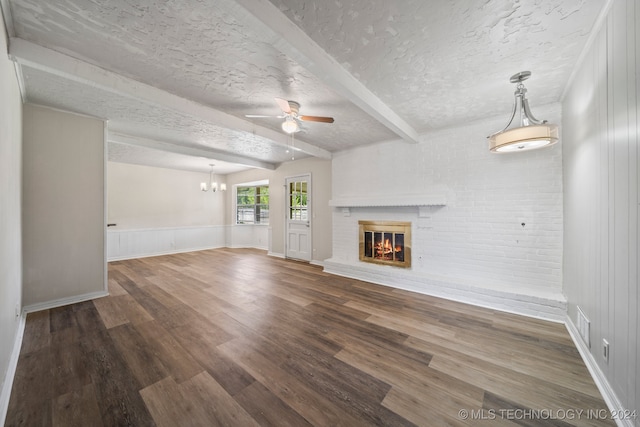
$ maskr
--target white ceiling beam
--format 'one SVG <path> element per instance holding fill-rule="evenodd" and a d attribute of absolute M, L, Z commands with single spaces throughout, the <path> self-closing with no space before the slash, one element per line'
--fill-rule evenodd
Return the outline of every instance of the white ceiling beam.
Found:
<path fill-rule="evenodd" d="M 8 50 L 9 39 L 15 35 L 15 29 L 13 23 L 13 18 L 10 7 L 9 0 L 0 0 L 0 13 L 4 21 L 5 28 L 7 33 L 9 37 L 7 40 L 7 48 Z M 27 102 L 26 101 L 26 90 L 24 82 L 23 74 L 20 65 L 14 61 L 14 67 L 21 97 L 23 103 Z"/>
<path fill-rule="evenodd" d="M 289 147 L 289 136 L 271 129 L 263 127 L 204 105 L 137 81 L 58 52 L 27 41 L 19 38 L 10 38 L 9 55 L 14 62 L 77 82 L 101 89 L 122 96 L 133 99 L 137 99 L 202 119 L 221 127 L 249 133 L 268 139 L 278 146 Z M 316 157 L 327 159 L 331 158 L 330 152 L 301 140 L 296 139 L 296 147 L 306 154 Z"/>
<path fill-rule="evenodd" d="M 107 141 L 115 143 L 142 147 L 162 151 L 191 156 L 200 157 L 257 168 L 275 170 L 275 165 L 270 163 L 251 159 L 244 157 L 230 154 L 217 150 L 202 148 L 193 148 L 166 142 L 162 142 L 145 138 L 113 132 L 108 132 Z"/>
<path fill-rule="evenodd" d="M 0 0 L 0 11 L 2 14 L 4 20 L 5 26 L 7 32 L 9 37 L 13 37 L 15 34 L 15 30 L 13 24 L 13 19 L 9 2 L 9 0 Z"/>
<path fill-rule="evenodd" d="M 418 132 L 414 129 L 363 84 L 343 67 L 304 32 L 281 12 L 277 7 L 267 0 L 235 0 L 248 13 L 263 24 L 270 34 L 266 34 L 264 39 L 271 38 L 271 44 L 284 54 L 297 62 L 346 98 L 373 117 L 404 140 L 414 143 L 419 141 Z"/>

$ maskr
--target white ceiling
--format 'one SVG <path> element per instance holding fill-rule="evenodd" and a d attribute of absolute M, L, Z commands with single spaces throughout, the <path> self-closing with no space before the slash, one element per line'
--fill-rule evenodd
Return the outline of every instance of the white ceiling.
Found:
<path fill-rule="evenodd" d="M 208 172 L 210 163 L 216 163 L 216 173 L 224 174 L 252 167 L 273 168 L 283 161 L 311 156 L 329 158 L 334 151 L 398 138 L 414 144 L 424 132 L 466 122 L 510 113 L 514 87 L 507 79 L 516 72 L 530 69 L 534 74 L 526 84 L 534 115 L 535 106 L 558 102 L 591 32 L 606 3 L 600 0 L 349 0 L 321 1 L 295 0 L 144 0 L 0 0 L 10 39 L 9 56 L 19 64 L 25 101 L 108 119 L 110 160 Z M 335 117 L 334 124 L 305 122 L 293 141 L 282 132 L 277 118 L 247 119 L 244 114 L 279 115 L 275 96 L 300 102 L 300 114 Z"/>

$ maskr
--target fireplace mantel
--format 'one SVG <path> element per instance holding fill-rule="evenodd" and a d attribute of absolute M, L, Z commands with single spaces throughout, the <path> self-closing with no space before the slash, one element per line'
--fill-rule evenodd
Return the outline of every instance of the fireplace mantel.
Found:
<path fill-rule="evenodd" d="M 423 208 L 434 206 L 445 206 L 447 203 L 445 192 L 428 194 L 412 195 L 379 195 L 368 197 L 342 197 L 330 200 L 328 205 L 333 207 L 342 208 L 344 214 L 349 216 L 350 208 L 398 207 L 418 207 L 421 212 Z"/>

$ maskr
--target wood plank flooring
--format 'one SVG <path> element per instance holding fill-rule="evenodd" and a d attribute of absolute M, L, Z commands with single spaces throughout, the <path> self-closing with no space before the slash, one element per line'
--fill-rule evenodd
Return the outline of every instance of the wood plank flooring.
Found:
<path fill-rule="evenodd" d="M 607 408 L 563 325 L 503 313 L 324 273 L 320 267 L 267 256 L 262 250 L 217 249 L 205 251 L 109 263 L 109 297 L 29 314 L 10 402 L 6 426 L 320 426 L 558 425 L 616 425 L 603 417 Z"/>

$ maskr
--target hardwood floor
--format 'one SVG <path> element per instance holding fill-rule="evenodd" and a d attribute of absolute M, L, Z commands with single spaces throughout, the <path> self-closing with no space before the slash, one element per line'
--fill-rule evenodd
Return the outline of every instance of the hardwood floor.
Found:
<path fill-rule="evenodd" d="M 323 273 L 320 267 L 266 256 L 261 250 L 213 250 L 109 263 L 109 297 L 29 314 L 6 421 L 7 426 L 215 426 L 301 426 L 578 425 L 613 425 L 605 404 L 563 325 L 503 313 Z"/>

